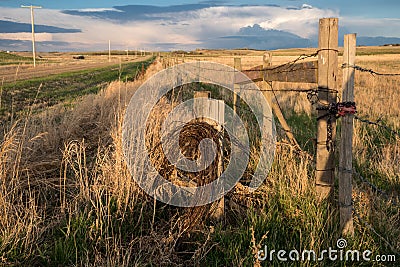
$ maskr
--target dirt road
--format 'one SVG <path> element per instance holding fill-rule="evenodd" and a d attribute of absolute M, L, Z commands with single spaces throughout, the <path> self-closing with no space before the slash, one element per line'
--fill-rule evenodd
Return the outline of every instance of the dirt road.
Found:
<path fill-rule="evenodd" d="M 95 59 L 70 61 L 63 63 L 42 63 L 35 68 L 31 65 L 12 65 L 0 66 L 0 84 L 2 83 L 6 84 L 7 83 L 35 78 L 45 77 L 49 75 L 61 74 L 62 73 L 75 71 L 92 69 L 104 67 L 112 65 L 116 65 L 120 63 L 136 62 L 145 60 L 150 58 L 150 56 L 145 57 L 132 57 L 128 59 L 119 60 L 118 58 L 114 58 L 112 61 Z"/>

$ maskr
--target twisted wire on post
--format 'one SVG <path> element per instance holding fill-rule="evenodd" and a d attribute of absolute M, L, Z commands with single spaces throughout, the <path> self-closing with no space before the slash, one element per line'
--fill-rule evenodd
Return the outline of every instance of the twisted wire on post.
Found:
<path fill-rule="evenodd" d="M 379 120 L 377 121 L 372 121 L 365 118 L 362 118 L 358 116 L 354 116 L 355 119 L 361 122 L 365 123 L 369 125 L 374 125 L 386 130 L 391 133 L 399 137 L 400 137 L 400 132 L 397 131 L 385 125 L 381 124 Z"/>

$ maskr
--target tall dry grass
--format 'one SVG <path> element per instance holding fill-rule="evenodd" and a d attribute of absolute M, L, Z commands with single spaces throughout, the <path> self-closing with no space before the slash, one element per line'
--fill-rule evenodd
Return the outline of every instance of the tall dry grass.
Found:
<path fill-rule="evenodd" d="M 283 143 L 278 146 L 275 161 L 265 183 L 254 193 L 247 192 L 240 184 L 226 196 L 226 212 L 223 222 L 210 221 L 203 211 L 174 208 L 155 201 L 143 192 L 133 181 L 125 163 L 122 150 L 122 127 L 124 111 L 131 97 L 142 81 L 128 83 L 116 82 L 97 95 L 84 96 L 72 109 L 59 105 L 46 110 L 42 113 L 21 120 L 5 130 L 0 148 L 0 265 L 139 266 L 147 265 L 164 266 L 182 265 L 248 266 L 260 264 L 254 256 L 264 245 L 277 249 L 314 249 L 318 251 L 332 247 L 340 236 L 338 229 L 338 216 L 335 204 L 317 202 L 314 193 L 314 162 L 305 154 L 300 154 Z M 355 207 L 361 218 L 371 224 L 378 233 L 380 238 L 356 218 L 356 235 L 348 244 L 354 248 L 367 249 L 382 253 L 400 249 L 399 238 L 399 212 L 386 201 L 363 184 L 354 182 Z M 380 176 L 374 181 L 387 188 L 392 197 L 398 195 L 399 139 L 373 128 L 367 128 L 356 122 L 354 143 L 356 167 L 367 177 Z M 397 93 L 388 89 L 398 86 L 398 80 L 386 80 L 371 87 L 371 76 L 358 75 L 356 95 L 360 113 L 370 114 L 372 119 L 380 116 Z M 301 143 L 304 147 L 312 144 L 315 114 L 305 95 L 277 93 L 277 97 L 295 133 L 302 138 Z M 399 127 L 393 117 L 400 114 L 398 106 L 393 106 L 385 119 L 392 127 Z M 300 85 L 276 84 L 276 88 L 311 88 L 306 84 Z M 154 63 L 147 72 L 147 77 L 161 69 L 161 63 Z M 375 101 L 373 107 L 368 105 L 370 98 L 383 99 Z M 163 112 L 173 107 L 166 102 Z M 187 221 L 194 218 L 196 223 L 188 226 Z M 390 242 L 391 247 L 381 240 L 381 236 Z M 324 262 L 333 266 L 333 262 Z"/>
<path fill-rule="evenodd" d="M 353 184 L 353 198 L 355 202 L 355 218 L 357 231 L 364 239 L 368 234 L 371 242 L 382 245 L 382 251 L 398 254 L 400 250 L 399 241 L 400 231 L 398 230 L 400 225 L 399 207 L 392 203 L 399 203 L 400 185 L 400 137 L 383 128 L 368 124 L 355 120 L 353 141 L 354 149 L 353 157 L 355 170 L 385 193 L 381 194 L 355 176 Z M 372 75 L 367 72 L 356 71 L 355 82 L 355 99 L 359 117 L 375 121 L 387 126 L 395 131 L 400 132 L 400 108 L 398 101 L 400 94 L 400 76 L 384 76 Z M 314 142 L 306 137 L 315 138 L 316 116 L 315 109 L 306 98 L 306 94 L 279 92 L 280 89 L 314 89 L 316 85 L 308 84 L 273 83 L 278 101 L 295 134 L 304 148 L 311 152 L 315 150 L 315 145 L 309 146 Z M 389 56 L 365 56 L 357 57 L 357 65 L 375 70 L 380 73 L 400 73 L 400 66 L 398 62 L 399 55 Z M 339 87 L 339 97 L 341 97 L 340 83 L 342 75 L 341 70 L 338 77 Z M 338 142 L 340 142 L 340 135 L 338 135 Z M 338 123 L 340 131 L 340 118 Z"/>
<path fill-rule="evenodd" d="M 142 81 L 130 83 L 114 82 L 108 88 L 97 95 L 90 95 L 83 98 L 70 110 L 61 105 L 49 109 L 38 115 L 23 118 L 8 129 L 5 129 L 0 151 L 0 179 L 1 183 L 0 196 L 0 258 L 2 264 L 32 262 L 42 262 L 61 255 L 64 259 L 51 259 L 62 262 L 72 263 L 68 255 L 69 238 L 76 244 L 74 224 L 89 221 L 87 225 L 83 225 L 84 237 L 89 242 L 100 242 L 96 239 L 100 237 L 105 252 L 104 257 L 98 256 L 93 263 L 106 264 L 105 259 L 115 258 L 115 266 L 125 262 L 130 250 L 126 248 L 116 249 L 122 241 L 116 238 L 110 216 L 116 209 L 123 220 L 126 209 L 134 209 L 139 198 L 143 210 L 147 200 L 130 178 L 123 159 L 121 148 L 121 128 L 123 111 L 129 100 Z M 69 251 L 76 256 L 75 264 L 83 263 L 91 254 L 80 255 L 79 260 L 76 251 Z M 160 69 L 156 63 L 149 68 L 148 76 Z M 49 233 L 58 235 L 59 240 L 45 240 Z M 61 227 L 58 234 L 53 233 L 57 227 Z M 82 216 L 82 222 L 73 221 Z M 46 247 L 41 246 L 46 243 Z"/>

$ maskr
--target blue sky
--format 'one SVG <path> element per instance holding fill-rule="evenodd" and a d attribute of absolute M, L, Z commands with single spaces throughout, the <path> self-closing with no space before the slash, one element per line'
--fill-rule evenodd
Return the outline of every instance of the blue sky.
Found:
<path fill-rule="evenodd" d="M 103 49 L 110 39 L 116 49 L 133 49 L 137 48 L 158 49 L 189 49 L 225 46 L 241 46 L 261 48 L 264 44 L 268 48 L 272 47 L 302 45 L 315 43 L 318 27 L 318 19 L 322 17 L 339 17 L 341 34 L 355 32 L 360 36 L 369 36 L 400 37 L 400 0 L 373 1 L 369 0 L 337 0 L 333 1 L 317 0 L 282 0 L 246 1 L 242 0 L 220 1 L 159 0 L 150 2 L 131 0 L 116 1 L 98 0 L 74 0 L 62 1 L 27 0 L 29 1 L 0 0 L 0 49 L 28 48 L 30 15 L 28 10 L 20 8 L 20 5 L 40 5 L 44 8 L 35 11 L 35 19 L 38 26 L 37 37 L 39 50 L 60 50 L 79 49 L 90 50 Z M 128 5 L 154 5 L 160 8 L 126 7 Z M 271 34 L 278 39 L 272 43 L 265 41 Z M 203 5 L 182 6 L 173 8 L 169 7 L 173 5 L 199 4 Z M 255 32 L 264 38 L 248 37 Z"/>
<path fill-rule="evenodd" d="M 306 3 L 316 7 L 322 8 L 339 9 L 342 15 L 349 15 L 374 18 L 393 18 L 400 17 L 399 13 L 400 9 L 400 0 L 334 0 L 310 0 L 306 1 L 292 0 L 278 0 L 274 1 L 269 0 L 265 1 L 261 0 L 246 1 L 240 0 L 224 0 L 222 1 L 213 1 L 229 5 L 244 5 L 242 4 L 256 5 L 275 4 L 287 6 Z M 70 9 L 93 8 L 104 8 L 119 5 L 151 5 L 164 6 L 180 4 L 187 4 L 203 2 L 210 2 L 210 1 L 170 0 L 143 1 L 131 0 L 114 1 L 106 0 L 62 0 L 52 1 L 40 0 L 30 1 L 0 0 L 0 6 L 18 7 L 22 4 L 26 5 L 27 4 L 41 5 L 47 8 L 56 9 Z"/>

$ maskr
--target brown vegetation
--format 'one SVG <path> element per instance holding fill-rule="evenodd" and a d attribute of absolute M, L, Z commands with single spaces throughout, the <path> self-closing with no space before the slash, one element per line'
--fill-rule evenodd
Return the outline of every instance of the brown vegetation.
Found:
<path fill-rule="evenodd" d="M 316 202 L 314 192 L 314 164 L 306 154 L 300 154 L 284 142 L 284 133 L 280 131 L 279 144 L 272 169 L 264 184 L 254 193 L 247 192 L 240 184 L 226 196 L 227 210 L 224 222 L 218 223 L 208 220 L 207 215 L 212 208 L 179 209 L 157 202 L 143 192 L 133 181 L 125 163 L 122 148 L 122 127 L 124 111 L 131 97 L 143 80 L 132 82 L 114 82 L 98 94 L 85 96 L 71 108 L 57 105 L 35 115 L 30 112 L 25 118 L 4 129 L 0 149 L 0 265 L 46 265 L 126 266 L 154 265 L 158 266 L 185 265 L 247 266 L 258 263 L 254 255 L 265 245 L 277 249 L 284 248 L 313 249 L 320 251 L 334 245 L 339 236 L 336 205 Z M 349 247 L 372 250 L 376 253 L 396 254 L 400 249 L 400 219 L 398 209 L 364 184 L 354 181 L 355 208 L 363 222 L 356 218 L 354 240 L 349 240 Z M 387 191 L 393 199 L 398 198 L 400 187 L 400 139 L 379 129 L 355 122 L 355 163 L 360 172 Z M 381 119 L 393 128 L 399 128 L 400 109 L 398 104 L 400 79 L 396 77 L 374 77 L 369 74 L 356 74 L 356 99 L 360 116 L 368 115 L 372 119 Z M 304 94 L 277 93 L 280 104 L 303 148 L 312 154 L 315 121 L 313 108 Z M 365 61 L 363 56 L 357 62 L 384 72 L 393 70 L 392 61 Z M 160 152 L 151 155 L 165 172 L 171 172 Z M 166 102 L 157 107 L 161 110 L 155 118 L 160 120 L 174 104 Z M 311 88 L 311 84 L 275 84 L 275 88 Z M 158 62 L 150 66 L 145 78 L 162 69 Z M 370 223 L 379 236 L 367 227 L 363 221 Z M 188 151 L 195 153 L 192 149 L 197 143 L 189 143 Z M 188 131 L 199 130 L 189 126 Z M 150 146 L 158 144 L 151 141 Z"/>

